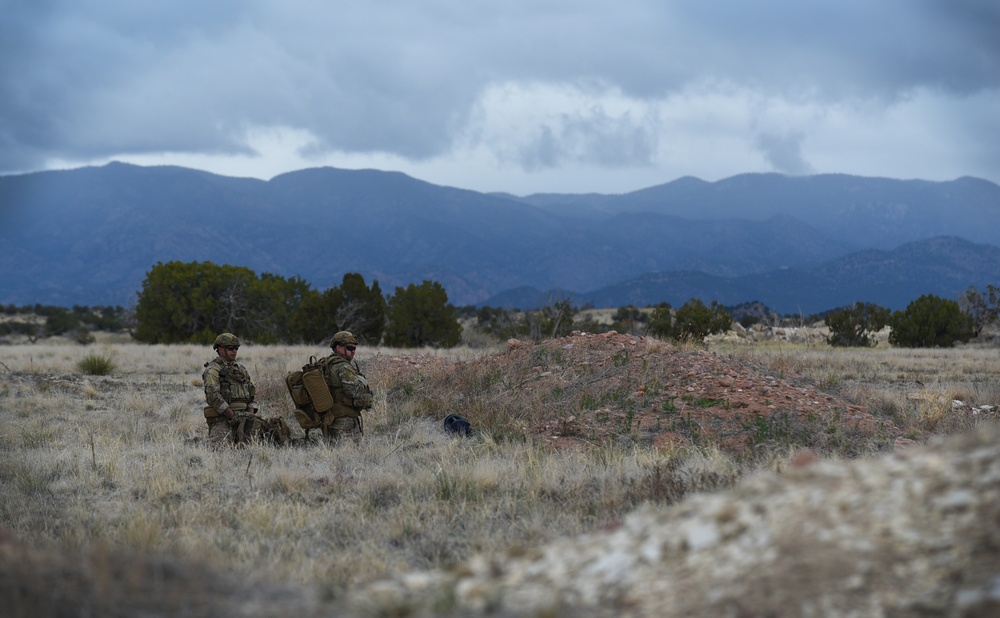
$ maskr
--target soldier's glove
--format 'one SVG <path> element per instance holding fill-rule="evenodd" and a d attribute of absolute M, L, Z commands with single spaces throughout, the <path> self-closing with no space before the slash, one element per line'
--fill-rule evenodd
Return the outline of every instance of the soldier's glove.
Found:
<path fill-rule="evenodd" d="M 236 415 L 234 411 L 230 408 L 226 408 L 226 409 L 223 413 L 223 415 L 227 420 L 231 422 L 235 420 L 236 419 Z"/>

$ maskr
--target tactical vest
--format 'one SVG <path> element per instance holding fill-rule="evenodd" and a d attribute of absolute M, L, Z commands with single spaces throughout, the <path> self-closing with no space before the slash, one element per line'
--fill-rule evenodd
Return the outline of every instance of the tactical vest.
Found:
<path fill-rule="evenodd" d="M 254 400 L 255 394 L 255 387 L 251 381 L 248 373 L 245 368 L 235 362 L 232 366 L 224 366 L 219 369 L 220 383 L 220 390 L 223 398 L 231 404 L 240 403 L 247 404 Z"/>
<path fill-rule="evenodd" d="M 252 383 L 249 375 L 244 367 L 236 363 L 230 366 L 222 362 L 214 360 L 206 363 L 206 367 L 213 366 L 217 367 L 219 375 L 220 394 L 234 412 L 244 411 L 255 398 L 255 387 Z M 207 405 L 204 409 L 204 416 L 210 423 L 227 420 L 213 407 Z"/>

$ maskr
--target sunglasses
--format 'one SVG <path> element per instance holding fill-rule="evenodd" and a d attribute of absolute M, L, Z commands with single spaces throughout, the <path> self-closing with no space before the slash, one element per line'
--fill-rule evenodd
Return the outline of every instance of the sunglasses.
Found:
<path fill-rule="evenodd" d="M 231 351 L 236 351 L 238 350 L 240 346 L 236 345 L 226 345 L 228 346 L 223 346 L 226 350 Z"/>
<path fill-rule="evenodd" d="M 356 346 L 352 345 L 347 345 L 345 346 L 344 346 L 347 351 L 354 351 L 356 350 Z"/>

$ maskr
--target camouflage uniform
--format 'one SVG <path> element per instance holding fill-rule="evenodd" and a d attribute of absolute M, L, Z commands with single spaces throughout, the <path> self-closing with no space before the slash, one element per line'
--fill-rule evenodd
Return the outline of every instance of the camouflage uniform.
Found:
<path fill-rule="evenodd" d="M 326 365 L 325 377 L 334 401 L 333 407 L 322 416 L 324 436 L 334 442 L 343 437 L 351 437 L 357 441 L 363 434 L 362 411 L 371 408 L 373 401 L 373 394 L 366 378 L 362 373 L 357 363 L 334 351 Z M 331 348 L 335 349 L 337 345 L 357 345 L 357 339 L 348 331 L 339 331 L 331 341 Z"/>
<path fill-rule="evenodd" d="M 228 441 L 234 442 L 233 429 L 237 431 L 242 442 L 256 436 L 262 431 L 260 419 L 256 416 L 255 387 L 246 368 L 235 361 L 231 362 L 219 356 L 204 364 L 205 369 L 202 375 L 206 400 L 205 417 L 209 428 L 208 441 L 214 448 Z M 217 337 L 214 347 L 217 351 L 220 346 L 231 345 L 239 345 L 239 340 L 233 335 L 225 333 Z M 228 420 L 225 414 L 226 410 L 232 410 L 236 415 L 232 421 Z"/>

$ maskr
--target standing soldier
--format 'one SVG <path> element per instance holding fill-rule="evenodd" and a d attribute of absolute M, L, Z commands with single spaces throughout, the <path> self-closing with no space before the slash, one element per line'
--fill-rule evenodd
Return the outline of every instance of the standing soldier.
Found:
<path fill-rule="evenodd" d="M 333 398 L 333 407 L 323 415 L 324 434 L 332 441 L 337 441 L 342 437 L 349 436 L 356 440 L 363 435 L 362 411 L 371 408 L 373 401 L 373 396 L 367 380 L 354 359 L 358 340 L 350 331 L 338 331 L 332 338 L 330 343 L 333 353 L 326 364 L 325 378 Z"/>
<path fill-rule="evenodd" d="M 262 421 L 257 415 L 257 406 L 255 402 L 255 387 L 246 368 L 235 361 L 241 341 L 232 333 L 223 333 L 218 336 L 212 345 L 218 356 L 204 365 L 203 379 L 206 402 L 204 413 L 209 429 L 208 441 L 211 446 L 217 447 L 226 442 L 244 443 L 255 437 L 261 437 L 263 433 Z"/>

